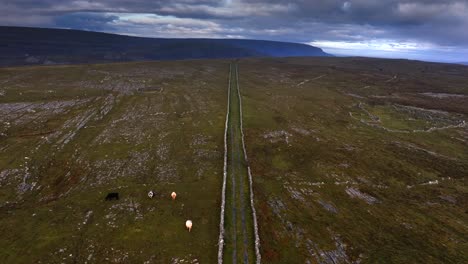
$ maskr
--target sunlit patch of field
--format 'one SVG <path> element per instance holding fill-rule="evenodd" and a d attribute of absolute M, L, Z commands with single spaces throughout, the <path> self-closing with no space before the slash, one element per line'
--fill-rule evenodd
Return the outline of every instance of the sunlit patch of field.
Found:
<path fill-rule="evenodd" d="M 314 59 L 292 58 L 281 60 L 243 60 L 239 65 L 240 83 L 243 88 L 246 142 L 253 174 L 261 237 L 263 261 L 269 263 L 466 263 L 467 228 L 466 201 L 468 166 L 468 130 L 467 126 L 468 100 L 459 94 L 468 94 L 468 67 L 403 61 L 351 58 Z M 458 96 L 426 96 L 424 92 L 454 94 Z"/>
<path fill-rule="evenodd" d="M 11 68 L 0 69 L 0 223 L 0 259 L 5 263 L 213 263 L 216 259 L 219 217 L 220 189 L 222 178 L 222 148 L 226 98 L 226 89 L 229 63 L 221 61 L 188 61 L 184 62 L 133 63 L 93 65 Z M 119 192 L 119 201 L 104 201 L 108 192 Z M 190 234 L 185 228 L 186 219 L 191 219 L 195 226 Z M 154 190 L 156 194 L 152 200 L 147 197 L 148 190 Z M 177 199 L 172 201 L 169 194 L 173 191 L 178 193 Z"/>

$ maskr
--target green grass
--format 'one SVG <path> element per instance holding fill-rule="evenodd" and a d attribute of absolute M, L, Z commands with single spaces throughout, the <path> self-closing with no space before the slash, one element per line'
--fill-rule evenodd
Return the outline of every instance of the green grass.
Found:
<path fill-rule="evenodd" d="M 184 61 L 8 68 L 0 68 L 0 89 L 6 93 L 0 97 L 0 215 L 0 261 L 5 263 L 151 263 L 216 262 L 223 163 L 223 139 L 229 61 L 219 60 Z M 245 140 L 254 182 L 255 204 L 258 219 L 263 263 L 330 263 L 328 256 L 338 257 L 337 262 L 388 263 L 467 263 L 467 174 L 468 170 L 467 127 L 451 128 L 429 132 L 410 132 L 451 125 L 468 118 L 467 98 L 433 98 L 419 94 L 425 92 L 467 94 L 468 67 L 408 61 L 355 58 L 309 58 L 263 59 L 239 60 L 239 83 L 242 95 Z M 229 146 L 229 173 L 237 172 L 236 195 L 232 196 L 232 186 L 227 185 L 225 263 L 232 262 L 234 226 L 236 235 L 237 261 L 243 258 L 242 220 L 232 215 L 232 206 L 238 209 L 245 205 L 248 258 L 251 264 L 254 260 L 252 223 L 245 162 L 240 144 L 239 107 L 235 81 L 232 77 Z M 375 199 L 376 204 L 348 194 L 350 188 Z M 108 192 L 120 192 L 120 201 L 104 201 Z M 183 227 L 186 219 L 191 219 L 195 225 L 190 233 Z M 75 129 L 87 113 L 94 113 L 80 129 Z M 149 199 L 146 195 L 151 188 L 157 192 L 155 198 Z M 171 201 L 169 195 L 173 190 L 178 193 L 177 201 Z M 61 141 L 67 133 L 75 135 L 65 144 Z M 14 103 L 21 103 L 23 108 L 12 112 Z M 373 122 L 366 111 L 379 118 L 381 122 Z M 244 199 L 240 199 L 240 190 L 245 190 Z M 426 110 L 445 111 L 445 115 Z M 397 74 L 397 80 L 385 82 Z"/>
<path fill-rule="evenodd" d="M 1 138 L 0 170 L 17 169 L 21 171 L 2 181 L 0 192 L 0 232 L 5 235 L 0 242 L 2 263 L 37 263 L 86 262 L 101 263 L 142 262 L 169 263 L 182 260 L 215 263 L 218 228 L 220 196 L 222 176 L 222 133 L 224 122 L 225 97 L 226 63 L 221 61 L 195 62 L 181 64 L 169 62 L 1 69 L 0 76 L 7 79 L 16 76 L 25 76 L 8 82 L 7 92 L 1 103 L 23 102 L 40 104 L 55 101 L 90 99 L 83 105 L 72 104 L 65 107 L 67 111 L 56 113 L 44 109 L 25 115 L 42 115 L 33 122 L 20 122 L 6 131 L 7 136 Z M 66 127 L 67 123 L 91 110 L 99 112 L 110 93 L 115 97 L 110 112 L 99 118 L 92 117 L 63 148 L 58 142 L 64 133 L 75 131 L 76 124 Z M 25 182 L 37 185 L 20 196 L 17 188 L 23 179 L 26 155 L 30 159 L 28 163 L 31 175 Z M 141 93 L 128 83 L 143 83 L 143 81 L 163 87 L 162 91 L 151 93 Z M 59 131 L 59 135 L 44 143 L 40 135 L 24 137 L 20 135 L 50 130 Z M 118 191 L 121 199 L 117 201 L 104 201 L 106 193 Z M 185 228 L 186 219 L 191 219 L 195 226 L 190 234 Z M 54 90 L 45 98 L 33 95 L 49 89 Z M 152 188 L 157 196 L 151 200 L 145 195 Z M 178 193 L 177 201 L 172 202 L 169 195 L 173 190 Z M 99 82 L 106 75 L 110 75 L 109 84 Z M 83 224 L 89 211 L 93 212 L 88 222 Z M 21 87 L 32 92 L 20 95 Z"/>
<path fill-rule="evenodd" d="M 432 109 L 448 110 L 449 101 L 432 105 L 401 93 L 397 103 L 393 98 L 375 100 L 372 96 L 399 92 L 400 87 L 416 83 L 419 73 L 413 69 L 404 75 L 405 82 L 388 83 L 373 70 L 372 63 L 381 61 L 357 61 L 352 65 L 348 59 L 284 59 L 281 64 L 271 60 L 243 60 L 240 65 L 241 86 L 244 92 L 246 142 L 254 177 L 254 191 L 256 195 L 256 207 L 259 211 L 260 236 L 262 240 L 262 259 L 267 263 L 305 263 L 332 262 L 325 256 L 339 250 L 335 238 L 347 245 L 343 255 L 338 253 L 338 262 L 359 260 L 364 263 L 462 263 L 468 259 L 465 250 L 467 243 L 465 225 L 468 221 L 464 213 L 466 186 L 467 161 L 466 142 L 460 141 L 467 128 L 460 128 L 424 133 L 406 133 L 390 132 L 381 128 L 409 131 L 428 128 L 433 125 L 442 126 L 452 122 L 459 114 L 450 111 L 446 119 L 429 120 L 424 116 L 413 116 L 391 107 L 395 103 Z M 344 191 L 351 186 L 377 199 L 379 203 L 369 204 L 358 198 L 352 198 Z M 429 86 L 414 85 L 405 92 L 429 90 L 441 92 L 449 90 L 438 81 Z M 368 111 L 381 119 L 376 127 L 359 121 L 372 121 L 366 113 L 356 107 L 360 101 Z M 273 138 L 265 136 L 275 131 L 283 131 L 291 134 L 288 144 L 282 137 Z M 325 77 L 297 86 L 301 81 L 323 75 L 327 68 L 326 63 L 335 65 Z M 399 61 L 380 66 L 393 71 L 400 71 Z M 338 212 L 328 211 L 319 201 L 331 203 Z M 451 84 L 450 78 L 435 70 L 433 74 Z M 436 185 L 417 185 L 435 180 L 440 182 Z M 452 203 L 440 197 L 451 196 L 456 202 Z M 348 96 L 348 92 L 362 97 Z M 465 69 L 460 68 L 460 77 Z M 466 115 L 458 118 L 466 120 Z"/>

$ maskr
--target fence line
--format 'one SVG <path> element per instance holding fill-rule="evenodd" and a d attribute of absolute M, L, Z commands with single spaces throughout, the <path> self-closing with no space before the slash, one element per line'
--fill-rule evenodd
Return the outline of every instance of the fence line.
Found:
<path fill-rule="evenodd" d="M 258 232 L 258 226 L 255 207 L 254 204 L 254 199 L 252 178 L 250 166 L 248 160 L 247 153 L 244 141 L 243 124 L 242 104 L 242 100 L 240 92 L 238 77 L 238 68 L 236 63 L 236 82 L 240 108 L 240 126 L 242 142 L 243 149 L 244 155 L 247 165 L 248 175 L 249 179 L 250 199 L 252 214 L 254 225 L 255 245 L 256 263 L 259 264 L 261 263 L 260 244 L 260 240 Z"/>
<path fill-rule="evenodd" d="M 224 141 L 224 158 L 223 177 L 222 194 L 221 201 L 220 224 L 219 229 L 220 229 L 219 233 L 218 250 L 218 264 L 223 264 L 223 256 L 224 238 L 225 232 L 224 227 L 225 205 L 226 180 L 227 176 L 227 137 L 229 117 L 230 105 L 231 78 L 232 65 L 230 63 L 229 71 L 228 92 L 227 111 L 225 124 Z"/>

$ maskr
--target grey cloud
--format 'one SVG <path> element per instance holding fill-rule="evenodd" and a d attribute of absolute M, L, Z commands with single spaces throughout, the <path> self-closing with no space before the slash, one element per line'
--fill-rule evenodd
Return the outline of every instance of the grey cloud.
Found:
<path fill-rule="evenodd" d="M 241 37 L 303 42 L 309 42 L 314 40 L 359 41 L 378 39 L 391 39 L 397 41 L 422 42 L 457 47 L 468 47 L 468 35 L 465 30 L 468 26 L 468 0 L 294 0 L 290 1 L 274 0 L 155 0 L 74 0 L 70 1 L 50 0 L 0 0 L 0 25 L 28 25 L 77 28 L 143 35 L 177 37 L 193 36 L 210 37 Z M 149 13 L 162 16 L 170 16 L 176 18 L 164 25 L 164 19 L 159 21 L 148 19 L 118 21 L 118 13 Z M 110 17 L 108 13 L 117 13 Z"/>

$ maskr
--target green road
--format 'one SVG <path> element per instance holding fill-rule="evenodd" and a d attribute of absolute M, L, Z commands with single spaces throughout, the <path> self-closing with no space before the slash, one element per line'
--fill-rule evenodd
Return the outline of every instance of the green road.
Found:
<path fill-rule="evenodd" d="M 241 127 L 241 110 L 239 93 L 237 65 L 232 64 L 230 74 L 230 97 L 229 118 L 227 128 L 227 167 L 225 217 L 225 238 L 224 263 L 255 263 L 255 246 L 254 225 L 251 205 L 250 200 L 249 183 L 249 179 L 246 159 L 243 151 Z"/>

